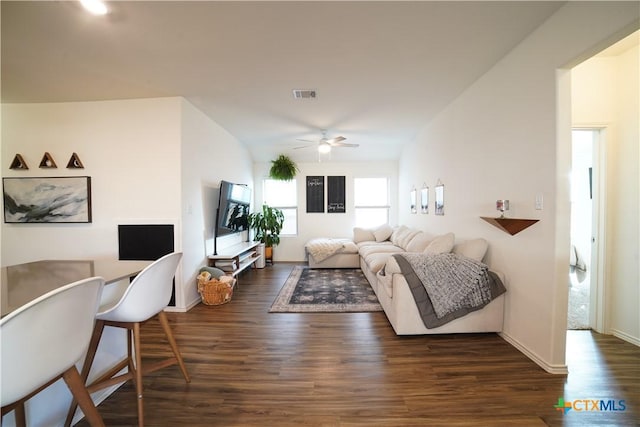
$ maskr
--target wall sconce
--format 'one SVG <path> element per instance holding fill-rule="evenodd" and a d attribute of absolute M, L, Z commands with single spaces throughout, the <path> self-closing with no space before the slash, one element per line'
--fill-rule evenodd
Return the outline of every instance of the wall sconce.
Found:
<path fill-rule="evenodd" d="M 504 218 L 504 213 L 509 210 L 509 200 L 497 200 L 496 203 L 496 209 L 501 212 L 501 218 Z"/>

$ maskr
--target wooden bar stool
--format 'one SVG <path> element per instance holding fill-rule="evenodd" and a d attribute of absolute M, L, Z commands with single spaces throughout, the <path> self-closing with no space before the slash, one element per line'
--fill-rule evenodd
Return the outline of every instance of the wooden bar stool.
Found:
<path fill-rule="evenodd" d="M 138 426 L 144 426 L 142 375 L 177 363 L 187 383 L 191 381 L 172 333 L 164 310 L 170 300 L 174 274 L 183 253 L 171 253 L 159 259 L 140 272 L 129 285 L 116 304 L 96 314 L 96 323 L 81 374 L 83 382 L 87 380 L 104 327 L 109 326 L 127 329 L 128 345 L 128 357 L 87 387 L 91 393 L 101 389 L 133 379 L 135 383 L 138 402 Z M 140 324 L 157 316 L 173 352 L 175 356 L 143 367 L 142 362 L 140 339 Z M 78 404 L 73 400 L 64 426 L 70 426 Z M 125 367 L 129 369 L 123 374 L 115 375 Z"/>
<path fill-rule="evenodd" d="M 76 362 L 81 359 L 88 347 L 105 280 L 100 277 L 94 277 L 72 283 L 56 289 L 15 310 L 0 320 L 1 354 L 1 389 L 0 398 L 2 416 L 15 409 L 16 426 L 26 426 L 26 418 L 24 403 L 30 398 L 62 377 L 92 426 L 105 426 L 75 366 Z"/>

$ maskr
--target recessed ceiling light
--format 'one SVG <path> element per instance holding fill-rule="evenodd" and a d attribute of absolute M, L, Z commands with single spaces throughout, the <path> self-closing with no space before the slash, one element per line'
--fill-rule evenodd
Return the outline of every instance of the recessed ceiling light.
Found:
<path fill-rule="evenodd" d="M 104 15 L 108 13 L 108 9 L 105 3 L 101 0 L 80 0 L 81 4 L 86 10 L 95 15 Z"/>

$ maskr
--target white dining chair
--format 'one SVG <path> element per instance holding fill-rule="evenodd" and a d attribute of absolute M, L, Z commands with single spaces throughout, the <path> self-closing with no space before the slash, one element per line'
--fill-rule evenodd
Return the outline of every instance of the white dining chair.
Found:
<path fill-rule="evenodd" d="M 168 304 L 171 296 L 173 281 L 182 253 L 176 252 L 164 256 L 147 267 L 135 277 L 115 304 L 100 309 L 96 317 L 96 322 L 90 345 L 84 363 L 81 375 L 83 382 L 87 381 L 97 348 L 105 326 L 109 326 L 127 329 L 128 345 L 128 357 L 118 364 L 87 387 L 91 393 L 101 389 L 133 379 L 135 384 L 138 403 L 138 426 L 144 426 L 143 396 L 142 375 L 177 363 L 187 383 L 191 381 L 174 337 L 164 310 Z M 140 324 L 157 316 L 174 355 L 173 357 L 142 366 Z M 78 404 L 73 401 L 68 413 L 65 426 L 70 426 Z M 126 373 L 117 374 L 126 367 Z"/>
<path fill-rule="evenodd" d="M 93 277 L 66 285 L 49 292 L 13 311 L 0 320 L 1 362 L 0 398 L 3 415 L 15 409 L 16 425 L 26 426 L 26 417 L 24 403 L 30 398 L 62 377 L 92 426 L 105 426 L 85 386 L 75 365 L 81 359 L 88 348 L 105 280 L 100 277 Z"/>

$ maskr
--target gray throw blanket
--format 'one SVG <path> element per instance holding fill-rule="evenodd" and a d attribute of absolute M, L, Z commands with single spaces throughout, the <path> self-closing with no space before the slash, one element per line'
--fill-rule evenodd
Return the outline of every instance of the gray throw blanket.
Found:
<path fill-rule="evenodd" d="M 429 328 L 437 327 L 466 314 L 484 307 L 493 299 L 506 291 L 499 278 L 484 264 L 463 256 L 451 253 L 432 255 L 413 253 L 402 253 L 394 256 L 400 268 L 408 283 L 425 324 Z"/>

